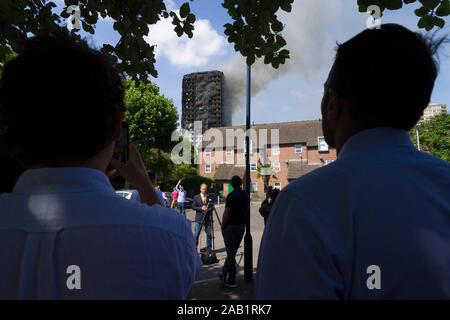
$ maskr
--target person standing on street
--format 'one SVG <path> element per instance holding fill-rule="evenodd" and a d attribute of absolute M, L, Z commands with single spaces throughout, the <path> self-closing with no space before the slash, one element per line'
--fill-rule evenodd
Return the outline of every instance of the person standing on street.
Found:
<path fill-rule="evenodd" d="M 231 180 L 231 184 L 234 190 L 227 196 L 225 208 L 222 219 L 222 234 L 224 239 L 227 255 L 222 271 L 219 275 L 222 282 L 222 286 L 227 286 L 233 288 L 237 286 L 235 278 L 236 278 L 236 262 L 235 260 L 236 254 L 241 242 L 245 231 L 246 217 L 250 208 L 250 198 L 247 192 L 241 189 L 242 179 L 238 176 L 233 176 Z"/>
<path fill-rule="evenodd" d="M 210 231 L 211 218 L 209 214 L 207 214 L 207 184 L 201 184 L 200 189 L 200 194 L 196 195 L 193 200 L 192 209 L 196 211 L 195 222 L 194 237 L 196 240 L 197 247 L 198 245 L 198 238 L 203 223 L 207 237 L 206 246 L 209 250 L 212 250 L 212 237 Z"/>
<path fill-rule="evenodd" d="M 172 199 L 171 208 L 175 208 L 177 203 L 178 196 L 178 192 L 175 187 L 171 193 Z"/>
<path fill-rule="evenodd" d="M 177 207 L 179 212 L 186 218 L 185 207 L 186 191 L 185 191 L 183 186 L 181 184 L 180 186 L 181 180 L 179 180 L 175 188 L 178 193 L 178 198 L 177 203 L 178 201 Z"/>

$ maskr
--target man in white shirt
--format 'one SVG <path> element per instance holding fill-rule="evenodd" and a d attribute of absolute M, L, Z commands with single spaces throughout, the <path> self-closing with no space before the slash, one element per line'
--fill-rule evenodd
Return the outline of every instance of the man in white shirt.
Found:
<path fill-rule="evenodd" d="M 260 248 L 255 293 L 257 299 L 450 299 L 450 166 L 447 162 L 416 150 L 407 133 L 418 121 L 429 101 L 437 74 L 437 66 L 432 56 L 438 45 L 431 46 L 420 36 L 398 25 L 382 25 L 380 30 L 367 30 L 345 43 L 339 46 L 334 64 L 326 83 L 322 107 L 324 136 L 328 144 L 338 150 L 338 160 L 298 179 L 282 190 L 272 209 Z"/>
<path fill-rule="evenodd" d="M 173 210 L 162 207 L 136 148 L 131 143 L 128 163 L 112 161 L 115 171 L 107 174 L 120 174 L 139 191 L 142 203 L 131 201 L 116 195 L 105 173 L 120 135 L 124 108 L 123 102 L 124 92 L 122 80 L 103 55 L 87 46 L 84 41 L 75 40 L 66 33 L 54 33 L 27 39 L 18 57 L 5 65 L 0 89 L 1 123 L 0 143 L 26 170 L 19 178 L 11 193 L 3 194 L 0 199 L 0 299 L 185 299 L 192 283 L 199 274 L 201 262 L 197 253 L 189 222 Z"/>
<path fill-rule="evenodd" d="M 177 207 L 180 213 L 185 217 L 186 217 L 185 206 L 186 196 L 186 192 L 181 184 L 181 180 L 179 180 L 175 188 L 178 193 L 177 202 Z"/>

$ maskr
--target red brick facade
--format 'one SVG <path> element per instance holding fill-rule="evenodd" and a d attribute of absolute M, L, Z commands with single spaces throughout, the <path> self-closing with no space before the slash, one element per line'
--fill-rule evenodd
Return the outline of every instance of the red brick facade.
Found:
<path fill-rule="evenodd" d="M 329 148 L 325 145 L 326 151 L 318 151 L 319 145 L 317 138 L 321 137 L 321 126 L 319 131 L 315 127 L 316 133 L 307 132 L 308 138 L 301 134 L 290 133 L 290 135 L 298 136 L 298 142 L 291 142 L 296 139 L 291 137 L 288 139 L 285 138 L 287 130 L 283 124 L 273 124 L 274 127 L 280 130 L 279 154 L 277 161 L 271 161 L 276 154 L 273 153 L 274 149 L 270 144 L 266 148 L 270 164 L 277 169 L 275 173 L 277 179 L 271 179 L 269 183 L 270 186 L 283 188 L 290 182 L 301 175 L 300 172 L 305 174 L 321 166 L 326 165 L 327 161 L 334 161 L 337 157 L 335 149 Z M 217 177 L 218 167 L 228 164 L 228 167 L 234 167 L 233 172 L 238 171 L 241 177 L 245 171 L 245 153 L 236 150 L 236 147 L 228 149 L 231 154 L 227 155 L 225 147 L 221 148 L 213 149 L 206 153 L 205 144 L 203 144 L 203 149 L 199 151 L 199 158 L 203 162 L 198 165 L 199 175 L 215 179 L 220 189 L 223 185 L 223 196 L 225 197 L 228 193 L 228 184 L 231 177 L 231 170 L 229 175 Z M 257 170 L 251 170 L 251 182 L 256 183 L 256 192 L 255 196 L 260 198 L 264 196 L 264 184 L 262 180 L 256 178 Z M 251 169 L 255 169 L 258 165 L 258 161 L 264 162 L 264 151 L 254 149 L 250 156 Z M 296 123 L 288 123 L 292 130 Z M 208 164 L 210 173 L 206 171 Z M 299 165 L 302 158 L 302 166 Z M 295 165 L 296 171 L 292 170 Z M 289 140 L 285 144 L 284 140 Z M 320 134 L 315 137 L 314 134 Z M 299 145 L 302 146 L 300 151 Z"/>

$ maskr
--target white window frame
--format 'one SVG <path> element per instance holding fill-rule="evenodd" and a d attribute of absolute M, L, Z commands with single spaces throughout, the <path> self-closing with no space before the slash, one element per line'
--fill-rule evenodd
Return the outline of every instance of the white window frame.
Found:
<path fill-rule="evenodd" d="M 251 188 L 250 189 L 251 192 L 257 192 L 258 190 L 258 183 L 256 182 L 251 182 L 250 185 Z"/>
<path fill-rule="evenodd" d="M 270 148 L 272 149 L 271 152 L 272 150 L 272 155 L 280 155 L 280 146 L 278 145 L 274 145 Z"/>
<path fill-rule="evenodd" d="M 205 173 L 211 173 L 211 165 L 210 164 L 206 164 L 205 167 Z M 208 169 L 209 166 L 209 171 Z"/>
<path fill-rule="evenodd" d="M 275 172 L 280 172 L 281 170 L 281 163 L 279 162 L 275 162 L 274 165 Z"/>
<path fill-rule="evenodd" d="M 205 151 L 205 158 L 210 158 L 212 155 L 212 149 L 208 148 L 206 148 Z"/>
<path fill-rule="evenodd" d="M 250 155 L 253 155 L 255 150 L 256 152 L 257 150 L 256 145 L 253 141 L 253 140 L 250 139 Z M 246 149 L 247 151 L 246 144 L 246 139 L 244 142 L 244 154 L 246 154 Z"/>
<path fill-rule="evenodd" d="M 295 154 L 302 154 L 303 145 L 302 144 L 299 144 L 295 145 L 294 150 L 295 148 Z M 300 150 L 298 153 L 298 147 L 301 147 L 299 148 Z"/>
<path fill-rule="evenodd" d="M 255 162 L 251 162 L 250 165 L 250 171 L 257 171 L 257 163 Z M 254 169 L 252 169 L 252 167 L 254 164 Z"/>
<path fill-rule="evenodd" d="M 322 136 L 320 136 L 317 138 L 318 144 L 318 151 L 321 152 L 325 151 L 329 151 L 329 147 L 325 140 L 326 139 Z M 326 147 L 324 145 L 322 148 L 320 141 L 322 138 L 324 143 L 325 143 Z"/>
<path fill-rule="evenodd" d="M 226 157 L 230 157 L 233 156 L 233 149 L 231 148 L 226 148 Z"/>
<path fill-rule="evenodd" d="M 281 182 L 275 182 L 274 185 L 274 189 L 278 189 L 281 190 L 281 185 L 282 187 Z"/>

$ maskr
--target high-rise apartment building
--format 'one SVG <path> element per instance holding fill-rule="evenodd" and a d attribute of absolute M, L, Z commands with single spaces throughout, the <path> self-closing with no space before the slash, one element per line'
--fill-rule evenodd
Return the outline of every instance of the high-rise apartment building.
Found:
<path fill-rule="evenodd" d="M 188 74 L 183 76 L 182 91 L 182 110 L 181 129 L 194 130 L 194 121 L 202 121 L 202 133 L 210 128 L 223 126 L 223 107 L 222 109 L 223 99 L 222 95 L 223 87 L 223 73 L 219 71 L 208 71 Z"/>
<path fill-rule="evenodd" d="M 419 121 L 419 123 L 424 121 L 429 120 L 433 117 L 439 114 L 445 112 L 446 114 L 447 110 L 447 105 L 443 104 L 429 104 L 425 109 L 423 115 Z"/>

